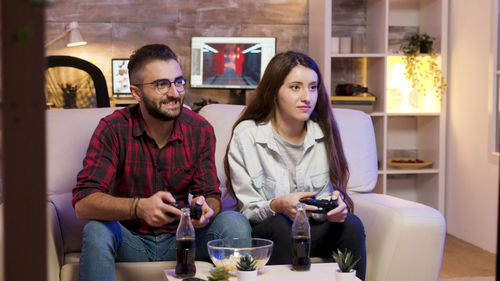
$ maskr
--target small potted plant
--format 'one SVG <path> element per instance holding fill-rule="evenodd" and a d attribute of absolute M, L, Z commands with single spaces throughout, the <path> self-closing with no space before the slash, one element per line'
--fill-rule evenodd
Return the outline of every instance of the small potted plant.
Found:
<path fill-rule="evenodd" d="M 228 270 L 224 267 L 216 267 L 211 270 L 210 271 L 210 275 L 208 276 L 208 280 L 211 281 L 228 281 L 229 279 L 229 275 Z"/>
<path fill-rule="evenodd" d="M 442 96 L 445 92 L 447 85 L 438 64 L 437 55 L 435 54 L 433 46 L 434 38 L 425 33 L 421 34 L 417 33 L 408 38 L 406 42 L 402 46 L 402 50 L 404 55 L 403 60 L 406 69 L 405 76 L 407 80 L 411 83 L 412 88 L 420 94 L 421 93 L 425 95 L 425 81 L 428 80 L 434 85 L 436 96 L 442 99 Z M 425 67 L 424 60 L 428 60 L 428 66 Z M 421 56 L 424 54 L 428 56 Z"/>
<path fill-rule="evenodd" d="M 333 252 L 332 256 L 338 266 L 338 268 L 335 273 L 336 277 L 335 281 L 354 281 L 355 279 L 356 270 L 354 268 L 358 262 L 359 262 L 360 258 L 354 260 L 354 257 L 351 252 L 346 249 L 343 251 L 337 248 L 337 252 Z"/>
<path fill-rule="evenodd" d="M 256 267 L 257 261 L 251 256 L 247 254 L 248 255 L 241 256 L 239 261 L 238 261 L 236 265 L 237 271 L 237 275 L 238 281 L 253 281 L 257 279 L 257 271 Z"/>
<path fill-rule="evenodd" d="M 76 108 L 76 95 L 78 88 L 78 86 L 67 83 L 67 84 L 63 85 L 65 84 L 60 85 L 60 87 L 63 92 L 63 107 L 66 108 Z"/>

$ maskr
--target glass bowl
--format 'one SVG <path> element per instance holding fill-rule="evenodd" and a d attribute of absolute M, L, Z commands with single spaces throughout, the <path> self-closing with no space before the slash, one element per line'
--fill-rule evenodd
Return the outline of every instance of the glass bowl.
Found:
<path fill-rule="evenodd" d="M 271 240 L 256 238 L 243 239 L 237 238 L 229 238 L 227 239 L 219 239 L 210 241 L 207 243 L 208 251 L 210 257 L 215 266 L 222 266 L 232 273 L 236 273 L 236 265 L 241 256 L 248 255 L 252 256 L 257 261 L 256 266 L 259 269 L 266 264 L 270 257 L 272 252 L 273 244 Z"/>

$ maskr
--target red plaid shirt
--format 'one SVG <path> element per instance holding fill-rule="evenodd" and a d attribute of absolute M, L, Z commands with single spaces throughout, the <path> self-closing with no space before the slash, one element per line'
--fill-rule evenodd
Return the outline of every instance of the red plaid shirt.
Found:
<path fill-rule="evenodd" d="M 77 201 L 94 192 L 102 192 L 118 197 L 131 197 L 135 196 L 146 198 L 159 191 L 169 191 L 180 204 L 187 204 L 189 192 L 195 196 L 215 197 L 220 200 L 219 183 L 214 162 L 215 138 L 212 126 L 202 117 L 188 109 L 183 109 L 182 114 L 176 119 L 172 133 L 167 145 L 160 149 L 147 130 L 138 105 L 134 105 L 116 111 L 100 121 L 91 139 L 87 153 L 83 163 L 83 169 L 78 173 L 77 184 L 73 189 L 73 207 Z M 120 221 L 128 229 L 134 233 L 156 235 L 163 233 L 176 233 L 177 222 L 165 225 L 160 228 L 151 227 L 140 219 Z"/>

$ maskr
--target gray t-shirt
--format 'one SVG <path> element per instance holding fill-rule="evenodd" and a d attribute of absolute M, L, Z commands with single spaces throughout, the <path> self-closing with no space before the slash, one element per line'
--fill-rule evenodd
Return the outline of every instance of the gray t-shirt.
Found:
<path fill-rule="evenodd" d="M 290 193 L 297 192 L 296 181 L 296 168 L 303 156 L 304 150 L 304 143 L 299 144 L 295 144 L 291 143 L 286 140 L 276 132 L 273 127 L 274 140 L 275 139 L 279 150 L 289 172 Z"/>

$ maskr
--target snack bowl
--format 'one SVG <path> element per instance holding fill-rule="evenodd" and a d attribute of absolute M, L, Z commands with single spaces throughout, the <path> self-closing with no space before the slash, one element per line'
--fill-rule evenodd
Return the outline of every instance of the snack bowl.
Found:
<path fill-rule="evenodd" d="M 250 255 L 257 261 L 256 268 L 259 269 L 265 265 L 269 259 L 272 253 L 273 243 L 271 240 L 256 238 L 243 239 L 237 238 L 228 238 L 226 239 L 218 239 L 207 242 L 207 246 L 209 255 L 212 261 L 215 266 L 225 267 L 230 272 L 234 274 L 236 273 L 236 265 L 241 256 Z"/>

